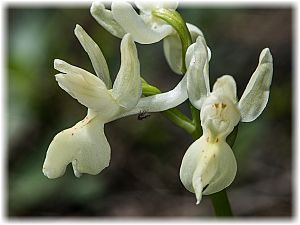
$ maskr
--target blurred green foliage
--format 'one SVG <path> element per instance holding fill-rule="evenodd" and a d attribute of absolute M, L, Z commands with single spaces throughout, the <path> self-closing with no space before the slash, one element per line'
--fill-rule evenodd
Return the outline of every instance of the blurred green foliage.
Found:
<path fill-rule="evenodd" d="M 73 33 L 76 23 L 80 24 L 100 46 L 106 58 L 113 80 L 120 66 L 119 39 L 112 36 L 99 25 L 95 21 L 89 13 L 89 8 L 77 8 L 63 7 L 57 8 L 11 5 L 6 7 L 7 31 L 6 43 L 8 94 L 8 139 L 7 158 L 8 162 L 7 179 L 7 213 L 8 217 L 36 216 L 213 216 L 209 198 L 205 197 L 199 207 L 195 205 L 194 195 L 185 190 L 179 179 L 179 169 L 182 158 L 192 139 L 184 132 L 171 124 L 158 113 L 153 113 L 150 118 L 140 121 L 134 116 L 115 121 L 106 126 L 106 135 L 112 148 L 112 158 L 111 165 L 97 176 L 84 175 L 79 179 L 75 178 L 69 166 L 65 176 L 55 180 L 50 180 L 43 176 L 41 169 L 48 145 L 56 133 L 74 124 L 85 116 L 86 108 L 58 87 L 54 77 L 57 72 L 53 68 L 53 59 L 59 58 L 93 73 L 90 61 Z M 212 59 L 210 63 L 210 83 L 213 84 L 216 78 L 224 74 L 232 74 L 237 81 L 238 95 L 240 96 L 257 64 L 260 51 L 266 47 L 270 48 L 274 58 L 274 75 L 269 102 L 263 114 L 253 123 L 241 124 L 234 148 L 238 163 L 238 173 L 236 179 L 229 189 L 229 196 L 235 213 L 239 216 L 292 216 L 292 210 L 292 129 L 292 94 L 293 86 L 292 65 L 293 61 L 292 18 L 293 9 L 289 7 L 239 8 L 202 6 L 199 4 L 178 9 L 185 20 L 201 28 L 212 51 Z M 163 56 L 162 43 L 150 45 L 138 45 L 142 76 L 150 83 L 157 86 L 164 91 L 172 88 L 181 79 L 170 71 Z M 188 106 L 184 103 L 180 108 L 188 115 Z"/>

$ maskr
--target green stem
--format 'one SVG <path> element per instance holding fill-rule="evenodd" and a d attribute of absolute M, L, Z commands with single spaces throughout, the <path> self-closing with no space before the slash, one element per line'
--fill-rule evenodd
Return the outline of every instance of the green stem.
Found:
<path fill-rule="evenodd" d="M 218 217 L 231 217 L 233 216 L 229 200 L 228 199 L 226 189 L 223 189 L 223 190 L 214 194 L 210 195 L 213 205 L 215 211 L 215 215 Z"/>
<path fill-rule="evenodd" d="M 175 108 L 161 112 L 166 117 L 172 122 L 179 127 L 185 130 L 186 132 L 192 136 L 195 132 L 196 129 L 194 125 L 190 120 L 189 118 L 188 118 L 177 109 Z"/>
<path fill-rule="evenodd" d="M 192 136 L 193 140 L 196 140 L 200 138 L 202 134 L 202 129 L 200 123 L 200 111 L 194 107 L 190 102 L 189 104 L 190 108 L 192 117 L 192 123 L 193 123 L 195 127 L 195 131 L 194 132 L 191 136 Z"/>

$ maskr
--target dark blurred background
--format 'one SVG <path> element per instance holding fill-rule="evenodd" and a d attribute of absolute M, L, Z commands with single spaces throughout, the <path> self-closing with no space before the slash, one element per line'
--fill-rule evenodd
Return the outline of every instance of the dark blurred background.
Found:
<path fill-rule="evenodd" d="M 89 59 L 73 33 L 76 23 L 80 24 L 100 46 L 107 61 L 113 80 L 120 66 L 119 39 L 111 35 L 96 22 L 89 13 L 89 5 L 80 7 L 62 6 L 6 5 L 7 34 L 6 41 L 8 100 L 8 138 L 7 155 L 6 215 L 11 218 L 22 217 L 66 216 L 107 217 L 189 217 L 200 218 L 214 215 L 210 198 L 206 195 L 200 205 L 196 206 L 195 196 L 184 188 L 179 179 L 179 170 L 182 158 L 192 139 L 182 130 L 176 127 L 159 113 L 152 113 L 150 117 L 141 121 L 135 116 L 124 118 L 105 125 L 106 135 L 112 149 L 112 159 L 109 167 L 97 176 L 84 175 L 79 179 L 74 176 L 70 165 L 63 177 L 53 180 L 46 179 L 41 170 L 47 148 L 55 134 L 68 127 L 72 126 L 86 115 L 86 108 L 61 89 L 53 77 L 58 72 L 53 69 L 53 59 L 59 58 L 92 72 L 93 70 Z M 272 7 L 268 6 L 211 6 L 207 5 L 184 5 L 178 9 L 185 20 L 200 27 L 212 52 L 212 59 L 210 63 L 210 82 L 212 86 L 218 76 L 231 73 L 236 80 L 240 97 L 257 65 L 260 52 L 265 47 L 270 47 L 274 60 L 274 73 L 269 102 L 262 115 L 252 123 L 240 124 L 238 136 L 234 148 L 238 164 L 238 172 L 235 180 L 228 189 L 228 193 L 234 214 L 241 217 L 291 217 L 294 213 L 293 166 L 292 97 L 293 27 L 293 6 Z M 174 87 L 181 77 L 172 73 L 165 60 L 161 42 L 153 45 L 137 45 L 141 64 L 141 73 L 147 81 L 165 91 Z M 188 107 L 185 103 L 179 107 L 188 115 Z"/>

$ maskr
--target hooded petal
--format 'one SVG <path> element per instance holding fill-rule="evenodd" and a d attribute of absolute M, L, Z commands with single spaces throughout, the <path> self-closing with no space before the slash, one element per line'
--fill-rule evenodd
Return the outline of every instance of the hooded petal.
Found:
<path fill-rule="evenodd" d="M 167 61 L 170 67 L 173 71 L 174 72 L 178 74 L 181 74 L 182 62 L 182 48 L 181 43 L 179 37 L 175 32 L 173 35 L 170 35 L 165 38 L 164 39 L 163 43 L 164 53 Z M 188 29 L 191 35 L 192 41 L 193 44 L 196 40 L 198 36 L 202 36 L 203 38 L 203 34 L 201 30 L 197 27 L 191 24 L 187 23 L 186 24 Z M 189 62 L 186 64 L 189 65 Z"/>
<path fill-rule="evenodd" d="M 224 95 L 228 97 L 233 103 L 236 103 L 237 101 L 237 92 L 236 83 L 233 77 L 229 75 L 223 75 L 222 77 L 218 78 L 213 87 L 213 93 L 219 94 L 220 95 Z"/>
<path fill-rule="evenodd" d="M 126 32 L 131 34 L 135 42 L 142 44 L 149 44 L 157 42 L 161 40 L 165 37 L 173 32 L 172 26 L 166 24 L 158 25 L 152 29 L 143 20 L 140 15 L 137 14 L 132 5 L 126 2 L 116 1 L 118 2 L 113 2 L 111 7 L 112 9 L 112 13 L 114 18 Z"/>
<path fill-rule="evenodd" d="M 105 8 L 104 4 L 100 1 L 97 0 L 92 3 L 92 5 L 90 11 L 91 14 L 100 25 L 109 32 L 113 35 L 119 38 L 122 38 L 126 33 L 122 27 L 114 19 L 111 11 L 106 9 Z"/>
<path fill-rule="evenodd" d="M 76 25 L 74 32 L 84 49 L 87 53 L 88 54 L 91 61 L 94 69 L 97 75 L 105 84 L 107 88 L 107 89 L 111 89 L 112 85 L 108 68 L 108 66 L 104 57 L 99 47 L 80 25 Z"/>
<path fill-rule="evenodd" d="M 261 51 L 258 65 L 249 82 L 238 104 L 238 108 L 240 109 L 241 115 L 241 122 L 250 122 L 254 120 L 261 114 L 265 107 L 268 101 L 269 95 L 269 91 L 272 80 L 273 70 L 273 63 L 272 56 L 269 49 L 267 48 Z"/>
<path fill-rule="evenodd" d="M 58 83 L 61 88 L 67 92 L 74 98 L 76 99 L 82 104 L 89 108 L 99 112 L 101 111 L 102 118 L 108 118 L 114 116 L 120 109 L 118 105 L 110 93 L 106 88 L 105 84 L 99 78 L 92 74 L 88 72 L 76 67 L 69 64 L 61 60 L 54 60 L 54 67 L 58 70 L 67 74 L 58 74 L 55 76 Z"/>
<path fill-rule="evenodd" d="M 240 113 L 237 107 L 227 96 L 218 94 L 214 92 L 208 96 L 203 103 L 200 114 L 201 125 L 204 133 L 206 133 L 209 138 L 209 141 L 224 140 L 225 142 L 226 137 L 231 133 L 240 120 Z"/>
<path fill-rule="evenodd" d="M 137 103 L 141 96 L 142 92 L 142 85 L 140 75 L 140 66 L 138 57 L 136 47 L 134 43 L 130 34 L 126 34 L 123 38 L 121 44 L 121 66 L 115 81 L 113 85 L 112 94 L 120 106 L 124 107 L 128 110 L 132 109 Z"/>
<path fill-rule="evenodd" d="M 194 53 L 189 65 L 187 65 L 188 69 L 186 74 L 187 78 L 187 87 L 189 99 L 192 104 L 198 109 L 200 110 L 202 106 L 203 102 L 208 95 L 210 91 L 209 85 L 208 62 L 208 55 L 207 48 L 204 37 L 199 36 L 196 41 L 195 45 L 190 47 L 193 48 Z"/>
<path fill-rule="evenodd" d="M 62 176 L 65 172 L 67 165 L 72 162 L 72 165 L 74 170 L 74 174 L 78 177 L 83 173 L 86 173 L 94 175 L 100 173 L 103 169 L 109 165 L 110 159 L 110 147 L 104 133 L 104 124 L 97 115 L 88 115 L 85 119 L 79 122 L 74 126 L 61 132 L 56 135 L 49 146 L 43 166 L 43 172 L 46 177 L 53 179 Z"/>

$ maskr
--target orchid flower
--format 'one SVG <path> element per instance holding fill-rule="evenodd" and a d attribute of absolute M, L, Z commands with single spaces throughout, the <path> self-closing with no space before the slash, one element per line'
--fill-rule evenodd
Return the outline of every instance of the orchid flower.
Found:
<path fill-rule="evenodd" d="M 188 58 L 186 62 L 188 68 L 187 75 L 187 83 L 188 95 L 191 102 L 200 112 L 201 125 L 203 130 L 203 135 L 189 147 L 183 158 L 180 170 L 180 179 L 187 190 L 196 194 L 197 204 L 199 203 L 203 195 L 209 195 L 220 191 L 229 186 L 233 181 L 235 177 L 237 169 L 237 165 L 235 157 L 231 148 L 226 142 L 226 137 L 232 132 L 234 128 L 239 122 L 250 122 L 256 119 L 262 112 L 268 102 L 270 85 L 272 80 L 273 68 L 272 56 L 268 48 L 262 50 L 259 59 L 259 63 L 248 84 L 239 102 L 237 98 L 236 84 L 232 76 L 226 75 L 219 78 L 215 83 L 211 93 L 209 87 L 208 60 L 208 54 L 205 40 L 200 36 L 195 43 L 189 47 L 188 52 L 193 52 L 192 57 Z"/>
<path fill-rule="evenodd" d="M 140 15 L 135 11 L 132 5 L 127 2 L 117 1 L 112 2 L 111 10 L 107 10 L 101 1 L 93 1 L 93 3 L 90 10 L 92 15 L 100 25 L 113 35 L 117 37 L 122 38 L 126 33 L 130 33 L 132 36 L 134 41 L 141 44 L 152 44 L 164 40 L 164 52 L 167 61 L 172 70 L 176 73 L 181 74 L 182 62 L 182 47 L 178 36 L 175 30 L 171 26 L 161 19 L 156 17 L 152 14 L 154 10 L 167 9 L 176 10 L 179 2 L 171 2 L 153 1 L 149 2 L 145 1 L 136 1 L 136 6 L 140 11 Z M 193 43 L 198 36 L 204 36 L 201 30 L 192 24 L 186 23 L 188 29 L 191 35 L 192 41 Z"/>
<path fill-rule="evenodd" d="M 170 91 L 151 96 L 141 98 L 142 88 L 140 74 L 140 66 L 135 45 L 130 34 L 126 34 L 122 39 L 121 46 L 121 66 L 113 86 L 111 81 L 107 64 L 105 59 L 99 47 L 85 31 L 78 24 L 75 29 L 75 34 L 78 39 L 90 58 L 94 69 L 97 75 L 96 76 L 80 68 L 71 65 L 57 58 L 54 62 L 54 68 L 61 72 L 55 76 L 59 86 L 82 104 L 88 108 L 88 112 L 86 117 L 72 127 L 63 131 L 56 135 L 49 146 L 43 168 L 43 173 L 49 178 L 56 178 L 63 175 L 68 164 L 72 163 L 75 176 L 80 177 L 82 173 L 97 174 L 110 164 L 110 146 L 104 134 L 104 124 L 117 119 L 142 112 L 159 112 L 173 108 L 182 103 L 188 98 L 187 89 L 186 76 Z"/>
<path fill-rule="evenodd" d="M 88 108 L 87 116 L 81 121 L 77 123 L 72 127 L 61 132 L 56 135 L 50 144 L 47 152 L 43 167 L 43 173 L 49 178 L 56 178 L 64 175 L 67 164 L 72 163 L 75 176 L 80 177 L 81 173 L 97 174 L 110 164 L 110 146 L 104 134 L 104 124 L 111 121 L 116 117 L 134 108 L 140 99 L 142 90 L 140 75 L 140 67 L 136 47 L 130 34 L 125 34 L 121 42 L 121 66 L 113 85 L 112 87 L 108 67 L 101 51 L 98 46 L 78 24 L 75 29 L 75 34 L 78 39 L 90 58 L 97 76 L 77 67 L 71 65 L 61 60 L 54 60 L 54 68 L 62 73 L 55 75 L 59 86 L 82 104 Z"/>

